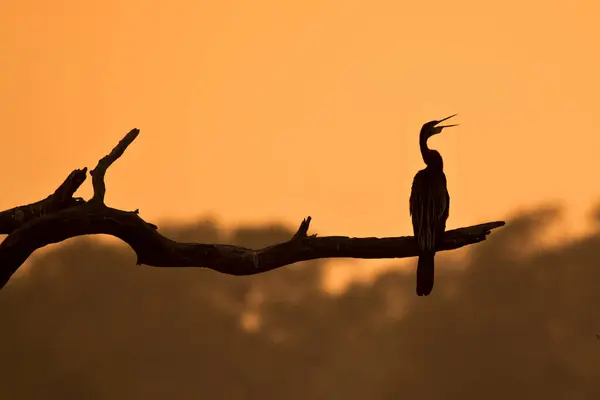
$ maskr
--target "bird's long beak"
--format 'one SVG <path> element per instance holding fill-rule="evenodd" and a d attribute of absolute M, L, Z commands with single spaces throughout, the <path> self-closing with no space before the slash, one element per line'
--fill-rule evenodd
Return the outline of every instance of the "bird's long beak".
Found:
<path fill-rule="evenodd" d="M 439 130 L 438 132 L 440 132 L 443 128 L 457 126 L 460 124 L 456 124 L 437 126 L 437 123 L 436 126 L 436 130 L 440 129 Z M 449 116 L 438 121 L 438 124 L 453 117 L 457 115 L 458 114 L 454 114 L 450 116 Z"/>

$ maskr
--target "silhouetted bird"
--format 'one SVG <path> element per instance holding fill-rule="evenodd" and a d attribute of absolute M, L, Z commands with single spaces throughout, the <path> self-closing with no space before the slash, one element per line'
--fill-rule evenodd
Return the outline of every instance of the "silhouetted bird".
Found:
<path fill-rule="evenodd" d="M 413 181 L 410 199 L 410 212 L 412 219 L 413 229 L 419 252 L 416 291 L 418 296 L 429 295 L 433 289 L 434 281 L 434 259 L 436 247 L 443 239 L 447 219 L 449 215 L 450 198 L 447 189 L 446 177 L 443 171 L 443 160 L 439 152 L 428 148 L 427 141 L 430 137 L 441 132 L 443 128 L 457 125 L 436 126 L 441 122 L 455 116 L 455 114 L 441 120 L 428 122 L 422 126 L 420 133 L 420 148 L 423 159 L 427 167 L 416 174 Z"/>

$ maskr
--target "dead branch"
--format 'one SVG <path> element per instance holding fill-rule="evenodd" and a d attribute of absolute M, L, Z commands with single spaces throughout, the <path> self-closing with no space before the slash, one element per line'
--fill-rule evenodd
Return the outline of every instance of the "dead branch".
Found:
<path fill-rule="evenodd" d="M 290 240 L 260 249 L 254 249 L 222 244 L 183 243 L 170 240 L 159 233 L 156 226 L 143 220 L 136 211 L 124 211 L 108 207 L 103 203 L 106 189 L 104 180 L 107 169 L 116 161 L 139 134 L 139 129 L 132 129 L 109 154 L 101 159 L 95 169 L 90 171 L 94 193 L 89 201 L 72 197 L 74 193 L 85 180 L 87 168 L 73 171 L 54 193 L 45 199 L 33 204 L 17 207 L 0 213 L 0 233 L 9 233 L 8 237 L 0 244 L 0 289 L 4 286 L 15 272 L 36 249 L 77 236 L 93 234 L 107 234 L 117 237 L 129 245 L 137 255 L 137 264 L 158 267 L 201 267 L 232 275 L 251 275 L 261 273 L 298 262 L 323 258 L 350 258 L 373 259 L 414 257 L 418 255 L 415 241 L 413 236 L 382 238 L 353 238 L 342 236 L 319 237 L 307 234 L 311 220 L 310 216 L 303 220 L 298 230 Z M 503 220 L 446 231 L 443 243 L 437 251 L 451 250 L 483 241 L 492 230 L 504 225 Z"/>

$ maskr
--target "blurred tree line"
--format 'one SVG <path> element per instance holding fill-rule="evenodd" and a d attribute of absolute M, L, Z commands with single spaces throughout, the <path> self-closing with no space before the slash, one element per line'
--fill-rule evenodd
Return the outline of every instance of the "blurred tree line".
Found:
<path fill-rule="evenodd" d="M 548 209 L 517 217 L 483 243 L 473 247 L 463 268 L 451 268 L 453 262 L 440 255 L 434 295 L 419 299 L 414 293 L 414 273 L 386 272 L 371 283 L 355 283 L 340 295 L 330 295 L 320 290 L 324 261 L 305 262 L 253 277 L 231 277 L 199 269 L 165 269 L 135 266 L 135 255 L 127 247 L 101 243 L 91 238 L 76 238 L 33 260 L 27 272 L 13 278 L 0 293 L 0 399 L 167 399 L 361 399 L 487 399 L 600 399 L 600 306 L 600 231 L 550 248 L 535 246 L 538 237 L 556 218 L 556 210 Z M 241 228 L 226 236 L 215 223 L 205 221 L 186 226 L 166 226 L 159 231 L 174 240 L 229 243 L 255 248 L 289 239 L 294 230 L 281 227 Z"/>

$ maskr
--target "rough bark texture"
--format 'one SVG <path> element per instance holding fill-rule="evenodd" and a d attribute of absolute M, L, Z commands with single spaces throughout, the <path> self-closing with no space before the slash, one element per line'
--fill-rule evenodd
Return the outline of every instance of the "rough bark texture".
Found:
<path fill-rule="evenodd" d="M 95 169 L 90 171 L 94 193 L 89 202 L 72 196 L 86 179 L 87 168 L 74 170 L 52 195 L 38 202 L 0 212 L 0 234 L 10 234 L 0 245 L 0 289 L 4 286 L 15 272 L 36 249 L 77 236 L 91 234 L 107 234 L 117 237 L 127 243 L 137 254 L 138 264 L 159 267 L 201 267 L 232 275 L 249 275 L 261 273 L 297 262 L 322 258 L 355 258 L 370 259 L 417 257 L 416 243 L 413 236 L 385 238 L 353 238 L 341 236 L 318 237 L 307 234 L 311 217 L 304 219 L 295 235 L 288 241 L 259 249 L 251 249 L 229 245 L 174 242 L 157 232 L 157 227 L 139 217 L 138 211 L 124 211 L 108 207 L 103 202 L 106 189 L 104 179 L 107 169 L 116 161 L 139 134 L 139 129 L 132 129 L 109 154 L 101 159 Z M 483 241 L 493 229 L 504 225 L 503 220 L 447 231 L 439 251 L 455 249 Z"/>

